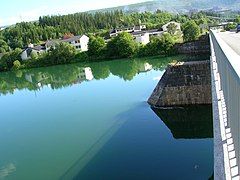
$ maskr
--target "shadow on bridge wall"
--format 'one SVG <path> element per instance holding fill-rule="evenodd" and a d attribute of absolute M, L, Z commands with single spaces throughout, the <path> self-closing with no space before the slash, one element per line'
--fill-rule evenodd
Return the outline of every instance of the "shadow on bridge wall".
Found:
<path fill-rule="evenodd" d="M 152 109 L 171 131 L 174 138 L 177 139 L 196 139 L 209 138 L 213 138 L 213 128 L 212 113 L 212 109 L 211 105 L 193 105 L 195 106 L 190 106 L 180 107 L 165 109 L 160 109 L 152 108 Z"/>

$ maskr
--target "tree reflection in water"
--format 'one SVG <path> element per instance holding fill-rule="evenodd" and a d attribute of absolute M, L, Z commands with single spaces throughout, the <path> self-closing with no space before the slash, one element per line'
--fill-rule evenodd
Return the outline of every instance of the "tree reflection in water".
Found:
<path fill-rule="evenodd" d="M 126 81 L 131 80 L 139 73 L 148 71 L 152 69 L 157 70 L 164 70 L 168 64 L 173 61 L 184 61 L 192 58 L 188 56 L 174 56 L 172 57 L 155 57 L 143 59 L 138 59 L 118 60 L 97 62 L 87 63 L 81 63 L 62 65 L 47 67 L 31 69 L 27 69 L 9 72 L 0 73 L 0 95 L 4 95 L 10 93 L 14 93 L 15 90 L 20 90 L 25 89 L 37 91 L 44 86 L 48 86 L 53 89 L 57 89 L 81 83 L 84 81 L 88 81 L 93 79 L 97 80 L 109 78 L 110 74 L 120 77 Z"/>

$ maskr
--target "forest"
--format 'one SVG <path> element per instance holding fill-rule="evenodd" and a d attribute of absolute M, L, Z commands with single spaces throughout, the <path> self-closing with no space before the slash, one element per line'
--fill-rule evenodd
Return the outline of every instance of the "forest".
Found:
<path fill-rule="evenodd" d="M 206 27 L 210 24 L 218 24 L 217 20 L 208 16 L 203 12 L 187 15 L 183 14 L 179 15 L 158 10 L 153 13 L 149 12 L 137 13 L 124 13 L 121 11 L 117 10 L 109 12 L 80 13 L 58 16 L 46 16 L 40 17 L 38 21 L 34 22 L 22 22 L 0 31 L 0 53 L 5 53 L 0 60 L 0 71 L 4 71 L 21 69 L 79 62 L 83 62 L 107 60 L 123 58 L 130 58 L 162 55 L 167 56 L 175 53 L 174 44 L 179 43 L 193 41 L 197 40 L 200 35 L 207 31 L 199 26 Z M 20 54 L 23 48 L 30 43 L 35 44 L 39 44 L 43 43 L 47 40 L 61 38 L 67 35 L 79 35 L 84 33 L 91 38 L 88 44 L 88 52 L 79 53 L 74 47 L 68 44 L 61 43 L 48 52 L 37 56 L 32 54 L 30 59 L 26 61 L 21 60 Z M 176 33 L 176 28 L 173 24 L 169 24 L 168 31 L 161 36 L 155 37 L 151 37 L 149 43 L 145 45 L 137 44 L 130 33 L 120 33 L 117 37 L 111 38 L 109 36 L 110 29 L 130 26 L 142 24 L 146 25 L 147 29 L 160 29 L 162 26 L 171 21 L 175 21 L 181 23 L 181 28 L 182 32 Z M 240 22 L 239 16 L 236 21 Z M 105 39 L 108 39 L 107 44 Z M 231 29 L 233 27 L 227 27 Z"/>
<path fill-rule="evenodd" d="M 195 21 L 197 25 L 202 24 L 211 24 L 216 23 L 215 20 L 208 18 L 204 13 L 200 13 L 194 14 L 190 16 L 184 15 L 177 15 L 162 11 L 158 10 L 152 14 L 151 12 L 135 13 L 126 14 L 121 11 L 115 10 L 117 11 L 106 12 L 102 12 L 88 13 L 88 12 L 57 16 L 47 16 L 39 17 L 39 20 L 35 22 L 24 22 L 18 23 L 5 29 L 0 32 L 0 54 L 18 48 L 24 48 L 30 43 L 34 44 L 38 44 L 50 39 L 57 39 L 63 37 L 64 34 L 70 33 L 74 35 L 87 34 L 92 34 L 107 38 L 109 33 L 110 29 L 122 27 L 131 26 L 141 23 L 146 25 L 148 29 L 159 28 L 163 25 L 170 21 L 174 21 L 184 23 L 191 19 Z"/>

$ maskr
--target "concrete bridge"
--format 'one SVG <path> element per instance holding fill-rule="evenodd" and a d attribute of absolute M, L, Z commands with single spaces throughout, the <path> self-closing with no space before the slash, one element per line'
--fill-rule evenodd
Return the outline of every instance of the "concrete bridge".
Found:
<path fill-rule="evenodd" d="M 214 179 L 240 179 L 239 173 L 240 159 L 240 137 L 239 139 L 240 131 L 240 62 L 240 34 L 233 32 L 226 32 L 210 31 L 211 57 L 211 65 L 212 87 L 212 92 L 214 127 Z"/>

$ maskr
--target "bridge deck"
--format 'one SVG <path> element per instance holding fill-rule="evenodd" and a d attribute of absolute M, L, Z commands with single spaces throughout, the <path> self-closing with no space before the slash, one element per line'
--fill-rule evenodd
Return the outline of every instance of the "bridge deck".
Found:
<path fill-rule="evenodd" d="M 226 32 L 210 31 L 211 49 L 211 61 L 213 93 L 213 109 L 215 110 L 213 114 L 214 120 L 214 159 L 215 163 L 214 170 L 214 178 L 226 180 L 231 179 L 240 179 L 240 172 L 238 167 L 240 166 L 240 113 L 239 109 L 240 105 L 240 65 L 240 46 L 238 45 L 240 41 L 240 34 L 236 34 L 235 32 Z M 223 168 L 225 176 L 221 174 L 223 172 Z"/>
<path fill-rule="evenodd" d="M 219 35 L 235 52 L 239 55 L 240 55 L 240 31 L 239 33 L 233 32 L 220 32 Z"/>

